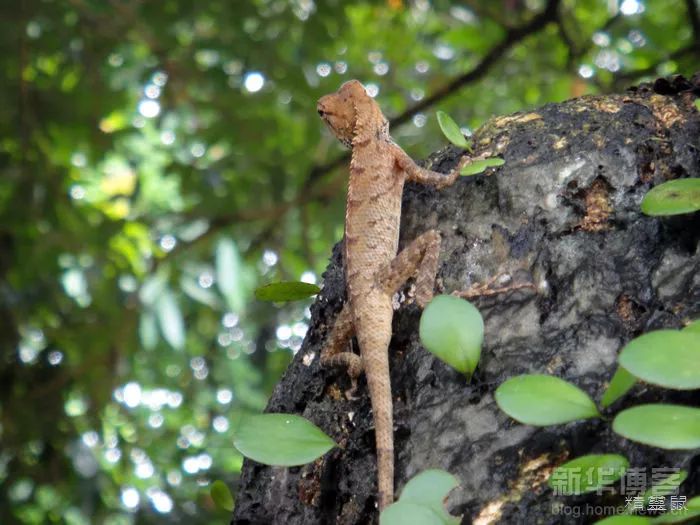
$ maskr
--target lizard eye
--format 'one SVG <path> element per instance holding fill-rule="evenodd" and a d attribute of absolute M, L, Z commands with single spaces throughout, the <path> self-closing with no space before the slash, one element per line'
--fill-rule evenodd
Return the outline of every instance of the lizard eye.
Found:
<path fill-rule="evenodd" d="M 324 116 L 325 112 L 323 110 L 319 109 L 317 110 L 320 117 Z"/>

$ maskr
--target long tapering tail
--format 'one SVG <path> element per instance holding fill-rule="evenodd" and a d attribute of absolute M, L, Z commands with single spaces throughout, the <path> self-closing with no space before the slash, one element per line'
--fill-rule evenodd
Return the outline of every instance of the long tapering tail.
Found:
<path fill-rule="evenodd" d="M 377 351 L 364 352 L 363 358 L 370 395 L 375 427 L 376 448 L 377 452 L 378 486 L 378 500 L 380 512 L 393 502 L 394 494 L 394 457 L 393 434 L 393 415 L 388 354 L 388 350 L 385 346 Z"/>

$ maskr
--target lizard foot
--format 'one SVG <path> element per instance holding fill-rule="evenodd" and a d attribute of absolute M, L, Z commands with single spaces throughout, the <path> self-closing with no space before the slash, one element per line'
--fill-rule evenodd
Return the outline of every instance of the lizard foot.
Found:
<path fill-rule="evenodd" d="M 351 388 L 344 393 L 346 400 L 351 401 L 357 400 L 360 396 L 357 395 L 358 381 L 356 377 L 351 377 Z"/>
<path fill-rule="evenodd" d="M 453 291 L 451 295 L 467 299 L 471 299 L 479 297 L 483 297 L 492 296 L 517 290 L 526 288 L 530 289 L 534 289 L 535 285 L 529 281 L 514 282 L 512 276 L 508 273 L 502 273 L 484 283 L 474 285 L 466 290 Z"/>

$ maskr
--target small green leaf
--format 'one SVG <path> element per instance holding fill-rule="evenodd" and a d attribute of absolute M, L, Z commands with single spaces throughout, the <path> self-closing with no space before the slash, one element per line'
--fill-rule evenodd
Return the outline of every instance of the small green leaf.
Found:
<path fill-rule="evenodd" d="M 615 516 L 612 516 L 596 522 L 595 521 L 595 525 L 648 525 L 652 523 L 652 522 L 649 518 L 637 516 L 619 515 Z"/>
<path fill-rule="evenodd" d="M 642 497 L 642 507 L 645 508 L 649 505 L 652 497 L 665 496 L 676 494 L 679 486 L 684 482 L 688 475 L 686 471 L 681 470 L 671 474 L 645 492 Z M 685 508 L 670 511 L 653 519 L 651 523 L 658 524 L 665 524 L 680 523 L 696 516 L 700 516 L 700 508 L 694 504 L 692 499 L 686 503 Z"/>
<path fill-rule="evenodd" d="M 700 178 L 686 178 L 684 179 L 677 179 L 663 183 L 651 189 L 644 197 L 641 204 L 641 209 L 643 213 L 654 216 L 671 215 L 693 212 L 700 209 Z"/>
<path fill-rule="evenodd" d="M 106 133 L 112 133 L 123 129 L 127 127 L 129 123 L 129 119 L 126 113 L 117 110 L 111 113 L 100 120 L 99 125 L 100 130 Z"/>
<path fill-rule="evenodd" d="M 293 301 L 305 299 L 320 292 L 320 288 L 314 284 L 303 282 L 276 282 L 260 287 L 255 290 L 255 295 L 258 300 L 280 302 Z"/>
<path fill-rule="evenodd" d="M 650 521 L 655 525 L 666 525 L 685 522 L 692 523 L 687 520 L 700 516 L 700 508 L 690 508 L 689 505 L 685 508 L 676 510 L 672 510 L 653 519 Z"/>
<path fill-rule="evenodd" d="M 334 441 L 315 425 L 302 417 L 289 414 L 263 414 L 243 417 L 234 435 L 234 445 L 245 457 L 267 465 L 282 466 L 296 466 L 305 464 L 315 460 L 335 446 Z"/>
<path fill-rule="evenodd" d="M 447 496 L 449 492 L 459 485 L 457 478 L 451 474 L 443 470 L 437 469 L 429 469 L 420 473 L 408 481 L 401 493 L 400 500 L 419 504 L 428 505 L 438 502 L 441 503 Z"/>
<path fill-rule="evenodd" d="M 689 332 L 697 334 L 700 334 L 700 319 L 698 319 L 693 321 L 682 329 L 683 332 Z"/>
<path fill-rule="evenodd" d="M 437 111 L 437 117 L 439 125 L 443 133 L 448 140 L 455 145 L 464 149 L 471 150 L 470 146 L 461 131 L 457 123 L 446 113 L 442 111 Z"/>
<path fill-rule="evenodd" d="M 460 372 L 469 375 L 473 373 L 479 361 L 483 339 L 484 327 L 483 320 L 478 310 L 466 300 L 447 295 L 438 295 L 426 307 L 421 317 L 419 327 L 419 334 L 423 346 L 440 359 Z"/>
<path fill-rule="evenodd" d="M 457 487 L 459 483 L 456 477 L 445 471 L 437 469 L 430 469 L 420 473 L 407 482 L 403 490 L 399 499 L 400 502 L 411 503 L 429 507 L 443 520 L 442 523 L 459 523 L 459 519 L 447 513 L 443 504 L 450 491 Z"/>
<path fill-rule="evenodd" d="M 613 431 L 628 439 L 645 444 L 665 449 L 689 449 L 700 448 L 700 409 L 677 405 L 667 404 L 648 404 L 630 408 L 618 413 L 613 422 Z"/>
<path fill-rule="evenodd" d="M 216 249 L 216 283 L 221 293 L 226 300 L 228 307 L 235 312 L 241 312 L 245 306 L 245 297 L 242 274 L 243 270 L 243 264 L 237 247 L 234 241 L 228 238 L 222 238 L 218 243 Z"/>
<path fill-rule="evenodd" d="M 651 497 L 672 495 L 676 493 L 679 486 L 684 482 L 688 475 L 687 471 L 681 470 L 671 473 L 671 474 L 651 487 L 642 495 L 643 504 L 644 508 L 649 502 Z"/>
<path fill-rule="evenodd" d="M 600 416 L 594 403 L 586 393 L 574 385 L 554 376 L 533 374 L 517 376 L 506 381 L 497 388 L 495 395 L 496 401 L 501 410 L 521 423 L 542 426 L 560 424 L 580 419 L 585 419 Z"/>
<path fill-rule="evenodd" d="M 380 525 L 399 525 L 404 523 L 447 525 L 458 525 L 460 519 L 447 513 L 443 504 L 450 491 L 458 485 L 457 479 L 452 475 L 442 470 L 431 469 L 422 472 L 411 479 L 404 488 L 398 501 L 385 509 L 380 516 Z"/>
<path fill-rule="evenodd" d="M 210 487 L 210 495 L 217 507 L 227 511 L 232 511 L 234 507 L 234 499 L 227 485 L 222 480 L 215 480 Z"/>
<path fill-rule="evenodd" d="M 647 333 L 630 341 L 623 349 L 618 358 L 621 365 L 636 377 L 646 382 L 673 389 L 693 389 L 700 388 L 700 337 L 689 331 L 660 330 Z"/>
<path fill-rule="evenodd" d="M 697 110 L 700 111 L 700 98 L 696 98 L 694 102 L 694 104 Z"/>
<path fill-rule="evenodd" d="M 601 406 L 605 408 L 609 407 L 613 403 L 621 397 L 633 387 L 636 382 L 636 377 L 629 373 L 627 370 L 620 366 L 618 367 L 601 399 Z"/>
<path fill-rule="evenodd" d="M 155 314 L 145 307 L 141 313 L 139 323 L 139 338 L 142 345 L 146 350 L 152 350 L 158 344 L 159 336 Z"/>
<path fill-rule="evenodd" d="M 161 331 L 165 340 L 175 349 L 180 350 L 184 348 L 185 340 L 185 332 L 184 323 L 180 309 L 174 294 L 170 290 L 166 289 L 161 294 L 156 303 L 156 311 Z"/>
<path fill-rule="evenodd" d="M 155 304 L 163 291 L 166 287 L 167 283 L 167 277 L 163 271 L 161 271 L 154 276 L 146 278 L 139 291 L 139 296 L 141 303 L 147 306 L 151 306 Z"/>
<path fill-rule="evenodd" d="M 390 505 L 381 513 L 379 521 L 380 525 L 446 525 L 444 521 L 429 508 L 424 506 L 410 503 L 399 502 Z"/>
<path fill-rule="evenodd" d="M 212 288 L 202 288 L 192 277 L 183 275 L 180 280 L 180 287 L 185 294 L 191 298 L 216 310 L 220 310 L 223 308 L 222 303 L 218 295 L 214 292 Z"/>
<path fill-rule="evenodd" d="M 505 164 L 505 160 L 497 157 L 489 158 L 475 161 L 468 164 L 463 167 L 460 172 L 461 175 L 465 176 L 478 174 L 484 172 L 488 168 L 501 166 Z"/>
<path fill-rule="evenodd" d="M 579 457 L 565 463 L 554 470 L 548 481 L 549 486 L 558 494 L 567 495 L 576 495 L 597 490 L 620 479 L 629 466 L 629 462 L 625 457 L 614 454 L 592 454 Z"/>

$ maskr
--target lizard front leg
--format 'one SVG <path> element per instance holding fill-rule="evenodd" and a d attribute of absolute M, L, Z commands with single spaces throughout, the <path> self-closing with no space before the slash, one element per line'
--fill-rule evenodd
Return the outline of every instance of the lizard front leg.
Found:
<path fill-rule="evenodd" d="M 460 171 L 465 164 L 469 162 L 469 157 L 465 156 L 461 158 L 457 166 L 448 174 L 444 174 L 423 168 L 417 165 L 410 156 L 403 151 L 398 145 L 393 146 L 393 154 L 398 167 L 405 172 L 408 180 L 411 181 L 434 186 L 439 189 L 452 185 L 460 175 Z"/>
<path fill-rule="evenodd" d="M 418 238 L 401 253 L 392 263 L 392 267 L 404 264 L 404 268 L 399 271 L 394 270 L 393 276 L 396 278 L 388 284 L 395 288 L 387 288 L 395 293 L 404 282 L 416 272 L 416 302 L 422 307 L 432 299 L 432 292 L 437 269 L 437 261 L 440 249 L 440 238 L 437 232 L 430 231 Z M 396 163 L 406 174 L 407 180 L 433 186 L 440 189 L 453 184 L 459 176 L 461 168 L 471 160 L 465 155 L 449 174 L 443 174 L 420 167 L 398 146 L 394 146 L 393 152 Z M 500 274 L 485 283 L 475 285 L 468 289 L 452 292 L 452 295 L 467 299 L 501 294 L 525 288 L 535 288 L 532 282 L 512 282 L 512 278 L 506 274 Z M 428 238 L 422 239 L 426 234 Z"/>
<path fill-rule="evenodd" d="M 512 276 L 508 273 L 502 273 L 492 278 L 485 283 L 476 284 L 467 289 L 453 291 L 451 295 L 466 299 L 472 299 L 480 297 L 487 297 L 507 293 L 521 289 L 535 289 L 534 283 L 530 281 L 514 281 Z"/>

